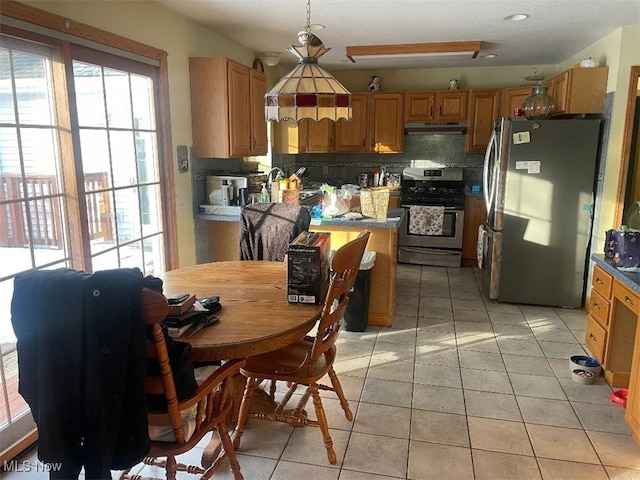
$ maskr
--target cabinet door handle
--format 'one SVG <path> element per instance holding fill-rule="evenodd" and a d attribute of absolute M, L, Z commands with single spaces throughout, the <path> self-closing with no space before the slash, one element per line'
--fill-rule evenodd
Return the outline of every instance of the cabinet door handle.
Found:
<path fill-rule="evenodd" d="M 595 342 L 597 342 L 597 338 L 591 333 L 590 334 L 590 339 L 591 339 Z"/>
<path fill-rule="evenodd" d="M 601 310 L 601 308 L 599 304 L 595 303 L 594 304 L 594 308 L 599 309 L 597 310 Z"/>
<path fill-rule="evenodd" d="M 604 283 L 598 276 L 595 280 L 597 284 L 598 283 L 602 285 L 604 285 Z"/>
<path fill-rule="evenodd" d="M 630 297 L 626 296 L 625 297 L 625 302 L 635 306 L 634 302 L 633 301 Z"/>

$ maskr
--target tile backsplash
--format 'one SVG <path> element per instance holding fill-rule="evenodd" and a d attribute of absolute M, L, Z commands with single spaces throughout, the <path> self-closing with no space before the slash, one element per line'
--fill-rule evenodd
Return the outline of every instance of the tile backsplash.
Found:
<path fill-rule="evenodd" d="M 401 173 L 404 167 L 464 167 L 464 182 L 469 185 L 481 183 L 484 154 L 464 154 L 465 135 L 405 135 L 404 153 L 398 154 L 364 154 L 334 153 L 289 155 L 273 153 L 272 164 L 281 168 L 286 172 L 292 172 L 304 165 L 310 172 L 309 179 L 316 182 L 357 183 L 359 173 L 365 172 L 370 174 L 382 166 L 387 173 Z"/>

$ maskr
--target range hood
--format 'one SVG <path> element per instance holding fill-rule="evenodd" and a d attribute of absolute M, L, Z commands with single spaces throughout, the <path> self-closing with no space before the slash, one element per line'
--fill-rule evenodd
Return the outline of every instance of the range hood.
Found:
<path fill-rule="evenodd" d="M 428 135 L 432 134 L 447 135 L 461 135 L 466 133 L 467 126 L 466 122 L 414 122 L 405 124 L 405 134 L 410 135 Z"/>

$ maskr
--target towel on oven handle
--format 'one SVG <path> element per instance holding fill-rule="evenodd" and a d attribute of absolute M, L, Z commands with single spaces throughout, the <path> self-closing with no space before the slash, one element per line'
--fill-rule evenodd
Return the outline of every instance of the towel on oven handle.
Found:
<path fill-rule="evenodd" d="M 413 205 L 409 207 L 409 233 L 415 235 L 443 235 L 444 217 L 445 208 L 442 206 L 431 206 Z"/>
<path fill-rule="evenodd" d="M 605 244 L 604 251 L 606 258 L 612 261 L 615 267 L 622 271 L 640 271 L 640 230 L 632 230 L 610 229 L 605 232 Z"/>

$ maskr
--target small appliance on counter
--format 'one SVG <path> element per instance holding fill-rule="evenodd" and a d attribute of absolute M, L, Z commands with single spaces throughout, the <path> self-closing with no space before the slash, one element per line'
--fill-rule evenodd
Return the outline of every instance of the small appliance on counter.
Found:
<path fill-rule="evenodd" d="M 224 206 L 228 205 L 233 206 L 242 206 L 243 199 L 246 205 L 247 200 L 251 194 L 255 193 L 259 194 L 264 180 L 264 175 L 260 173 L 244 173 L 242 174 L 210 175 L 206 175 L 206 188 L 208 203 L 210 205 Z M 228 188 L 228 202 L 224 201 L 226 196 L 223 192 Z"/>
<path fill-rule="evenodd" d="M 251 202 L 251 198 L 256 198 L 260 193 L 262 185 L 264 182 L 265 175 L 257 172 L 248 172 L 244 173 L 229 173 L 222 175 L 206 175 L 206 203 L 199 206 L 200 213 L 211 215 L 239 215 L 242 207 Z"/>

